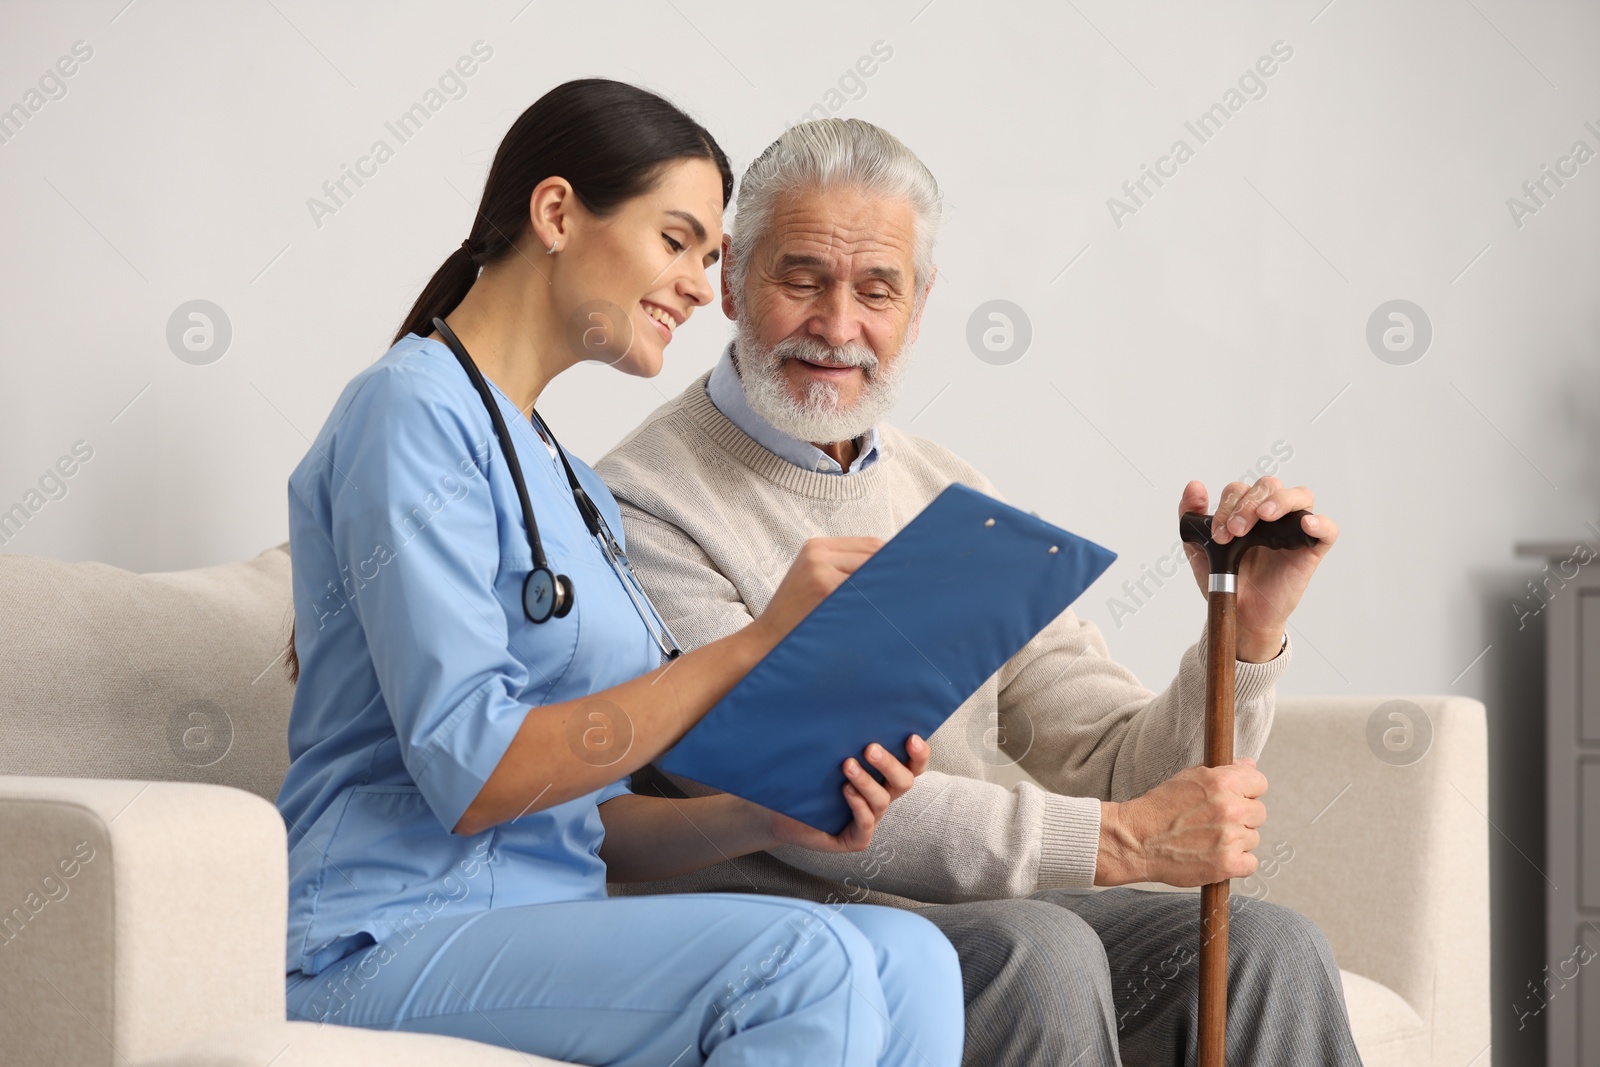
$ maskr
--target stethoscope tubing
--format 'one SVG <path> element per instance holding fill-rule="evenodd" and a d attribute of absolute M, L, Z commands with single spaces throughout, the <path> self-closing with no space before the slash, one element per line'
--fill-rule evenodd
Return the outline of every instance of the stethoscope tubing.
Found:
<path fill-rule="evenodd" d="M 586 527 L 598 543 L 604 556 L 666 661 L 678 658 L 681 650 L 617 542 L 604 517 L 583 489 L 559 441 L 535 409 L 530 409 L 530 418 L 551 444 L 564 469 L 575 506 Z M 508 430 L 485 380 L 463 345 L 441 317 L 435 317 L 433 324 L 468 375 L 486 408 L 506 459 L 507 470 L 513 480 L 525 522 L 535 569 L 550 572 L 519 460 Z M 534 619 L 530 614 L 530 621 L 541 622 L 546 619 Z"/>

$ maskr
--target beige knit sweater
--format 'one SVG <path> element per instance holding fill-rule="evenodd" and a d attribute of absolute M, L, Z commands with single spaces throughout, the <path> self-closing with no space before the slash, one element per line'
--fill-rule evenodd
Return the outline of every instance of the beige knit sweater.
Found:
<path fill-rule="evenodd" d="M 931 737 L 931 767 L 886 814 L 867 853 L 831 855 L 790 847 L 733 860 L 672 880 L 612 888 L 622 894 L 701 891 L 757 892 L 902 905 L 1023 896 L 1044 888 L 1092 886 L 1096 868 L 1101 799 L 1127 801 L 1202 759 L 1205 635 L 1182 654 L 1174 681 L 1158 695 L 1111 658 L 1099 628 L 1067 609 L 1004 665 Z M 814 536 L 892 536 L 952 481 L 1000 496 L 982 474 L 937 444 L 880 424 L 878 461 L 863 470 L 843 475 L 811 472 L 774 455 L 725 417 L 706 395 L 707 373 L 658 409 L 595 466 L 622 507 L 628 556 L 682 648 L 693 649 L 740 629 L 764 608 L 803 541 Z M 1272 723 L 1275 683 L 1291 657 L 1287 645 L 1274 661 L 1236 664 L 1236 755 L 1258 757 Z M 1037 780 L 1009 786 L 989 780 L 1011 763 Z M 674 779 L 691 796 L 708 792 L 697 784 Z"/>

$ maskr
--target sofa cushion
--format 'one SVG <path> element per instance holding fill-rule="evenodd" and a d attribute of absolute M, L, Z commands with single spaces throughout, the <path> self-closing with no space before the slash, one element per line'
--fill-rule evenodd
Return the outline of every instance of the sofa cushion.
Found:
<path fill-rule="evenodd" d="M 136 574 L 97 562 L 67 563 L 24 555 L 0 555 L 0 729 L 0 774 L 210 782 L 234 786 L 273 800 L 287 768 L 287 723 L 292 697 L 283 658 L 292 610 L 287 542 L 243 562 L 169 573 Z"/>
<path fill-rule="evenodd" d="M 269 1023 L 223 1032 L 178 1051 L 139 1062 L 138 1067 L 435 1067 L 444 1063 L 461 1067 L 561 1067 L 560 1061 L 474 1041 L 425 1033 L 383 1031 L 308 1022 Z"/>
<path fill-rule="evenodd" d="M 1400 995 L 1378 982 L 1342 969 L 1340 973 L 1351 1029 L 1364 1067 L 1411 1067 L 1429 1062 L 1430 1030 L 1418 1014 Z"/>

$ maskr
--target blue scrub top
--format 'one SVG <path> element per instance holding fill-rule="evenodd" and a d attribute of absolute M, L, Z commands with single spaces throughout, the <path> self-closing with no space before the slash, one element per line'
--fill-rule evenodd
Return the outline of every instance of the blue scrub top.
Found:
<path fill-rule="evenodd" d="M 658 666 L 662 656 L 617 575 L 581 520 L 560 464 L 515 405 L 490 383 L 517 452 L 547 559 L 573 582 L 576 604 L 566 617 L 532 625 L 521 607 L 521 588 L 533 562 L 518 498 L 487 411 L 463 369 L 443 343 L 409 334 L 348 384 L 289 483 L 289 521 L 300 676 L 288 728 L 290 766 L 276 802 L 289 830 L 288 970 L 314 974 L 366 944 L 412 935 L 434 917 L 508 906 L 606 897 L 599 804 L 628 791 L 627 780 L 466 837 L 450 832 L 498 763 L 531 706 L 578 698 L 626 681 Z M 623 529 L 615 499 L 590 467 L 568 454 L 581 482 L 620 540 Z"/>

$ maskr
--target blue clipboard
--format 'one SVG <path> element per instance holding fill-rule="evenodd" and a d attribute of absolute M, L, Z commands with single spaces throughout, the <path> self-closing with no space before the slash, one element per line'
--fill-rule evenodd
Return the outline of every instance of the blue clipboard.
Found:
<path fill-rule="evenodd" d="M 673 747 L 656 761 L 658 768 L 768 807 L 830 834 L 842 831 L 853 818 L 841 791 L 845 778 L 840 764 L 876 740 L 905 761 L 905 741 L 914 732 L 927 740 L 972 693 L 1095 581 L 1117 556 L 1114 552 L 968 487 L 953 483 L 810 613 Z"/>

